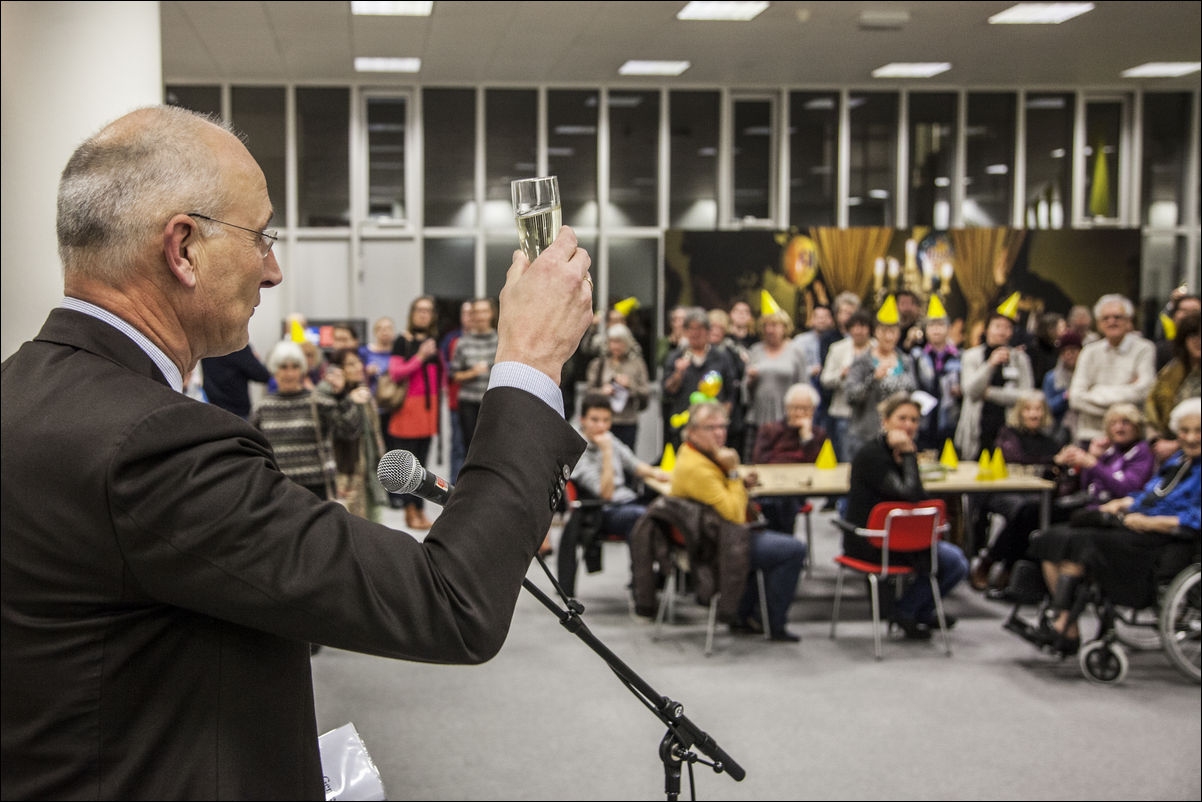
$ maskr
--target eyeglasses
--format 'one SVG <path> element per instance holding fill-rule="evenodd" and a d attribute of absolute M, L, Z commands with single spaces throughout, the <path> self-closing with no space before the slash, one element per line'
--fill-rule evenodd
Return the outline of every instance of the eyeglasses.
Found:
<path fill-rule="evenodd" d="M 725 423 L 720 424 L 716 424 L 700 425 L 695 428 L 703 430 L 711 431 L 722 430 L 726 430 L 729 424 Z"/>
<path fill-rule="evenodd" d="M 197 213 L 188 213 L 187 216 L 205 220 L 227 226 L 254 234 L 258 237 L 259 241 L 258 249 L 261 256 L 265 259 L 278 239 L 278 230 L 272 229 L 256 230 L 240 226 Z"/>
<path fill-rule="evenodd" d="M 1120 321 L 1125 321 L 1130 318 L 1124 314 L 1114 314 L 1112 315 L 1104 315 L 1099 317 L 1099 322 Z"/>

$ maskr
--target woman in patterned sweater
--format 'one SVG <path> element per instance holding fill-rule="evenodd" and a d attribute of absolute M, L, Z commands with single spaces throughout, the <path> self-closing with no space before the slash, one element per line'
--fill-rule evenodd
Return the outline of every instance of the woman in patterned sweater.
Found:
<path fill-rule="evenodd" d="M 356 439 L 362 432 L 362 418 L 349 396 L 337 400 L 329 396 L 305 389 L 303 384 L 306 362 L 304 354 L 297 343 L 282 341 L 273 348 L 267 360 L 267 366 L 274 376 L 278 389 L 276 394 L 263 399 L 252 413 L 250 423 L 262 432 L 271 445 L 279 468 L 291 479 L 323 499 L 333 498 L 334 466 L 330 442 L 332 435 L 342 439 Z M 332 384 L 343 379 L 340 374 L 328 377 Z"/>

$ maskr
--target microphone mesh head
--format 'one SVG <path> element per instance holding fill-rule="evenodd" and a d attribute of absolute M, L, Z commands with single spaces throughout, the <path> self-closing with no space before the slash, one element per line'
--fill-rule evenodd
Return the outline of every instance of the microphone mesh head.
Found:
<path fill-rule="evenodd" d="M 420 482 L 417 459 L 412 453 L 405 450 L 393 450 L 386 453 L 381 459 L 378 465 L 377 476 L 382 486 L 391 493 L 408 493 L 414 491 Z"/>

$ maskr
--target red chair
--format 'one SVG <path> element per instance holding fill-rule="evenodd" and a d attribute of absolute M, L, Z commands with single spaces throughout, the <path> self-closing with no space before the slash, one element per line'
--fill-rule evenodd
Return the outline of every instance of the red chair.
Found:
<path fill-rule="evenodd" d="M 937 543 L 948 529 L 945 504 L 941 499 L 917 502 L 886 502 L 878 504 L 871 511 L 866 527 L 854 527 L 844 522 L 837 522 L 844 531 L 867 537 L 870 543 L 881 550 L 881 562 L 875 563 L 841 555 L 834 560 L 839 566 L 831 626 L 830 638 L 835 639 L 845 568 L 865 575 L 869 582 L 872 607 L 875 658 L 881 660 L 879 581 L 886 578 L 917 576 L 920 571 L 909 565 L 891 564 L 891 555 L 929 551 L 931 565 L 926 577 L 930 583 L 946 654 L 951 655 L 946 623 L 936 578 L 938 567 Z"/>

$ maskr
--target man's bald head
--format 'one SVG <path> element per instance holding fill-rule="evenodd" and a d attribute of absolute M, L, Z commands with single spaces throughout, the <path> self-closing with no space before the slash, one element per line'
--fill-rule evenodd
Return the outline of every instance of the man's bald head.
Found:
<path fill-rule="evenodd" d="M 73 154 L 61 176 L 58 197 L 57 235 L 60 255 L 68 281 L 75 275 L 117 286 L 129 278 L 132 270 L 155 250 L 164 223 L 173 214 L 196 212 L 219 218 L 229 204 L 221 155 L 244 147 L 222 122 L 174 106 L 142 108 L 115 120 L 85 142 Z M 207 235 L 220 235 L 218 227 L 199 221 Z"/>

